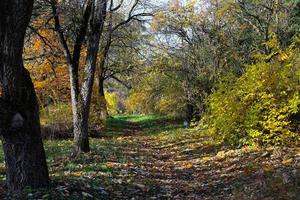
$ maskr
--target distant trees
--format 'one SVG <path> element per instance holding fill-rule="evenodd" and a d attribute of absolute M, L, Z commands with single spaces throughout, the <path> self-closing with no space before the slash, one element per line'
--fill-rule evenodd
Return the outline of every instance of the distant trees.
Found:
<path fill-rule="evenodd" d="M 183 78 L 181 74 L 181 66 L 179 58 L 174 57 L 165 53 L 164 51 L 159 55 L 153 55 L 150 57 L 151 63 L 145 62 L 145 66 L 138 68 L 134 70 L 133 80 L 133 87 L 130 91 L 125 103 L 127 112 L 132 113 L 157 113 L 182 117 L 186 117 L 186 99 L 184 91 L 181 82 Z"/>
<path fill-rule="evenodd" d="M 144 69 L 145 74 L 137 79 L 137 83 L 128 99 L 127 104 L 130 110 L 141 109 L 145 112 L 151 108 L 155 112 L 179 113 L 188 121 L 194 120 L 204 129 L 222 139 L 237 144 L 250 144 L 285 143 L 297 141 L 295 134 L 299 120 L 299 100 L 299 94 L 297 88 L 299 64 L 297 60 L 299 44 L 297 39 L 298 29 L 299 3 L 285 0 L 264 1 L 216 1 L 182 1 L 178 0 L 173 2 L 156 14 L 152 24 L 154 35 L 151 48 L 153 53 L 149 53 L 150 67 Z"/>
<path fill-rule="evenodd" d="M 172 2 L 168 7 L 161 11 L 156 15 L 152 26 L 158 38 L 163 38 L 164 45 L 159 44 L 162 48 L 158 52 L 168 52 L 171 61 L 177 59 L 181 67 L 174 65 L 166 69 L 164 73 L 169 73 L 173 68 L 173 73 L 182 74 L 178 82 L 184 90 L 184 95 L 188 121 L 191 117 L 201 118 L 207 111 L 206 99 L 215 90 L 215 85 L 223 75 L 229 72 L 233 72 L 237 75 L 243 74 L 245 70 L 245 65 L 254 61 L 251 56 L 254 51 L 260 52 L 262 51 L 268 55 L 271 50 L 267 45 L 271 38 L 272 34 L 276 34 L 282 46 L 286 46 L 290 42 L 293 35 L 290 30 L 298 24 L 293 19 L 297 19 L 296 3 L 281 0 L 267 1 L 245 1 L 241 0 L 237 1 L 203 1 L 201 2 L 193 1 L 187 2 L 178 0 Z M 292 20 L 294 25 L 291 24 Z"/>
<path fill-rule="evenodd" d="M 49 181 L 48 172 L 46 161 L 45 154 L 41 137 L 39 115 L 39 108 L 34 88 L 28 71 L 24 68 L 22 56 L 24 43 L 24 37 L 32 12 L 33 0 L 27 0 L 23 1 L 17 0 L 4 0 L 0 2 L 0 84 L 1 88 L 0 107 L 0 132 L 3 142 L 3 147 L 5 156 L 7 188 L 11 191 L 19 191 L 26 187 L 36 188 L 48 185 Z"/>
<path fill-rule="evenodd" d="M 126 73 L 131 70 L 130 66 L 120 66 L 114 67 L 114 65 L 107 65 L 108 60 L 111 49 L 111 46 L 115 43 L 119 43 L 124 42 L 118 48 L 128 49 L 132 51 L 134 47 L 130 48 L 126 47 L 126 43 L 125 43 L 127 35 L 123 33 L 126 31 L 126 26 L 134 29 L 135 27 L 131 25 L 133 21 L 134 22 L 141 22 L 143 17 L 151 17 L 153 12 L 150 7 L 145 6 L 145 1 L 141 0 L 135 0 L 129 3 L 122 0 L 120 2 L 112 0 L 109 1 L 108 15 L 105 26 L 105 37 L 103 37 L 102 43 L 100 51 L 99 69 L 98 76 L 98 84 L 99 106 L 101 118 L 105 120 L 107 116 L 107 109 L 105 97 L 104 92 L 104 84 L 105 80 L 110 79 L 114 79 L 122 84 L 121 80 L 117 78 L 118 75 Z M 119 10 L 126 8 L 126 11 L 118 12 Z M 115 65 L 116 63 L 119 61 L 115 61 Z"/>

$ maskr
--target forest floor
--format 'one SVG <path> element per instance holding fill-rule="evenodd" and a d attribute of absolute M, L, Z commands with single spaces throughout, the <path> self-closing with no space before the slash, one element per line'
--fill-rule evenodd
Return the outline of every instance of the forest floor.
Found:
<path fill-rule="evenodd" d="M 45 140 L 45 146 L 51 179 L 51 186 L 47 189 L 35 191 L 26 190 L 21 196 L 8 195 L 5 191 L 4 180 L 4 174 L 3 153 L 0 154 L 0 179 L 3 186 L 0 190 L 2 198 L 9 199 L 129 199 L 218 199 L 263 199 L 267 200 L 276 199 L 300 199 L 300 148 L 287 148 L 279 147 L 257 148 L 252 147 L 232 148 L 224 146 L 208 136 L 202 135 L 196 130 L 182 128 L 182 123 L 175 120 L 153 116 L 116 116 L 108 121 L 102 133 L 94 133 L 91 141 L 91 152 L 76 158 L 71 158 L 72 140 Z"/>

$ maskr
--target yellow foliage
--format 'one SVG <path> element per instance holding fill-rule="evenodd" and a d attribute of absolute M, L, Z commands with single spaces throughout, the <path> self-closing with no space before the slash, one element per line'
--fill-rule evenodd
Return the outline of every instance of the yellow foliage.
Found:
<path fill-rule="evenodd" d="M 295 114 L 299 113 L 300 101 L 299 90 L 300 70 L 299 49 L 293 44 L 289 47 L 285 49 L 279 49 L 278 41 L 275 37 L 264 45 L 271 46 L 273 51 L 268 55 L 258 54 L 254 55 L 258 62 L 247 67 L 246 73 L 239 77 L 233 75 L 229 75 L 224 78 L 223 82 L 216 87 L 218 88 L 209 98 L 209 102 L 210 112 L 208 116 L 203 118 L 203 123 L 207 122 L 207 128 L 208 132 L 217 136 L 221 137 L 226 141 L 232 143 L 239 143 L 251 145 L 266 144 L 294 144 L 299 142 L 299 137 L 296 131 L 297 125 L 293 119 Z"/>
<path fill-rule="evenodd" d="M 74 172 L 73 175 L 77 177 L 79 177 L 83 174 L 80 172 Z"/>
<path fill-rule="evenodd" d="M 35 82 L 34 83 L 35 89 L 37 90 L 41 88 L 43 88 L 48 85 L 48 82 L 46 81 L 37 81 Z"/>
<path fill-rule="evenodd" d="M 284 165 L 289 165 L 293 163 L 293 158 L 291 158 L 289 159 L 283 160 L 282 163 Z"/>
<path fill-rule="evenodd" d="M 108 112 L 111 114 L 117 114 L 118 112 L 118 98 L 116 94 L 114 93 L 112 93 L 105 91 L 105 96 Z"/>

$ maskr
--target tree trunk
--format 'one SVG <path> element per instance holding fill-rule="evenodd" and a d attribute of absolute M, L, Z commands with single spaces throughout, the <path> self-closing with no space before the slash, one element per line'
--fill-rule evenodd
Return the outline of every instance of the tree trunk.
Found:
<path fill-rule="evenodd" d="M 74 120 L 74 133 L 75 149 L 74 154 L 78 154 L 82 152 L 86 152 L 90 151 L 88 137 L 88 128 L 90 108 L 91 103 L 92 91 L 94 82 L 96 66 L 97 57 L 99 49 L 99 44 L 103 29 L 103 26 L 106 14 L 106 7 L 107 3 L 106 0 L 94 0 L 92 7 L 92 12 L 89 19 L 88 23 L 87 42 L 87 56 L 85 62 L 85 75 L 80 94 L 78 101 L 76 112 Z"/>
<path fill-rule="evenodd" d="M 104 81 L 103 77 L 100 77 L 99 75 L 98 91 L 99 101 L 99 105 L 100 119 L 104 120 L 105 121 L 107 119 L 108 115 L 107 104 L 105 96 L 104 87 Z"/>
<path fill-rule="evenodd" d="M 190 125 L 191 121 L 193 120 L 194 112 L 194 107 L 191 103 L 187 103 L 186 112 L 186 119 L 189 125 Z"/>
<path fill-rule="evenodd" d="M 1 116 L 0 133 L 3 137 L 2 141 L 5 156 L 7 188 L 11 191 L 20 191 L 25 187 L 37 188 L 47 186 L 49 182 L 48 170 L 46 162 L 44 149 L 41 137 L 39 115 L 39 108 L 34 88 L 29 73 L 24 67 L 22 57 L 24 42 L 24 37 L 26 29 L 30 19 L 33 4 L 33 0 L 0 0 L 0 82 L 2 86 L 2 98 L 0 102 L 1 109 L 0 114 L 6 113 L 8 118 Z M 6 109 L 2 107 L 6 105 Z"/>
<path fill-rule="evenodd" d="M 74 140 L 75 146 L 74 153 L 75 155 L 80 153 L 83 152 L 88 152 L 90 151 L 88 133 L 88 110 L 84 108 L 82 103 L 80 103 L 80 107 L 78 106 L 76 107 L 75 112 L 73 110 L 74 130 L 73 129 L 74 136 Z"/>
<path fill-rule="evenodd" d="M 107 119 L 108 115 L 107 103 L 105 97 L 104 89 L 105 73 L 104 74 L 105 68 L 106 60 L 108 57 L 109 52 L 112 42 L 112 19 L 112 14 L 110 14 L 109 23 L 108 38 L 106 39 L 106 43 L 104 47 L 101 51 L 101 58 L 99 64 L 98 84 L 99 105 L 100 117 L 100 119 L 104 121 Z M 109 9 L 111 9 L 113 5 L 111 3 L 111 8 Z"/>
<path fill-rule="evenodd" d="M 88 127 L 92 90 L 94 82 L 95 70 L 100 38 L 103 30 L 103 26 L 106 15 L 107 0 L 95 0 L 91 1 L 85 1 L 84 6 L 83 15 L 74 46 L 73 55 L 70 50 L 61 27 L 59 17 L 57 10 L 58 2 L 53 0 L 51 3 L 55 24 L 55 28 L 59 36 L 61 45 L 62 45 L 69 69 L 70 77 L 72 109 L 73 113 L 74 135 L 74 140 L 75 146 L 73 154 L 75 156 L 80 153 L 90 151 L 88 136 Z M 87 54 L 85 62 L 84 79 L 81 90 L 79 87 L 79 61 L 81 57 L 82 46 L 86 38 L 87 44 Z"/>

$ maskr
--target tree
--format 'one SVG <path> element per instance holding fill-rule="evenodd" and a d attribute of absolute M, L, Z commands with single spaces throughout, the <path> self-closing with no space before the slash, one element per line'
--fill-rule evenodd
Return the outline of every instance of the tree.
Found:
<path fill-rule="evenodd" d="M 90 152 L 88 134 L 88 124 L 91 100 L 93 86 L 100 39 L 102 34 L 104 21 L 105 21 L 107 5 L 107 0 L 86 0 L 83 5 L 79 2 L 65 2 L 67 9 L 70 5 L 70 4 L 83 10 L 78 29 L 75 33 L 75 38 L 73 46 L 73 51 L 71 51 L 62 26 L 61 27 L 60 14 L 58 11 L 58 1 L 54 0 L 50 1 L 55 24 L 55 30 L 59 36 L 69 70 L 70 78 L 71 98 L 72 104 L 74 131 L 74 140 L 75 144 L 74 155 L 84 152 Z M 84 73 L 83 82 L 80 88 L 79 66 L 80 68 L 79 62 L 83 56 L 85 60 L 84 67 Z M 87 49 L 86 56 L 84 57 L 82 45 L 86 42 Z"/>
<path fill-rule="evenodd" d="M 3 139 L 3 146 L 5 158 L 8 191 L 19 191 L 28 186 L 34 188 L 47 186 L 49 182 L 48 170 L 40 131 L 39 112 L 39 108 L 33 85 L 28 71 L 24 68 L 22 56 L 24 43 L 24 36 L 31 16 L 33 4 L 33 0 L 27 0 L 23 1 L 17 0 L 4 0 L 0 2 L 0 79 L 1 87 L 0 108 L 0 133 Z"/>
<path fill-rule="evenodd" d="M 104 45 L 103 44 L 100 50 L 101 54 L 100 55 L 99 67 L 98 80 L 98 92 L 100 104 L 99 102 L 101 117 L 104 121 L 107 117 L 107 107 L 105 97 L 104 88 L 104 84 L 105 80 L 112 78 L 121 83 L 123 82 L 117 78 L 115 75 L 129 71 L 125 69 L 121 70 L 116 70 L 119 72 L 113 72 L 114 70 L 105 68 L 111 49 L 112 44 L 117 41 L 124 40 L 124 38 L 118 38 L 117 33 L 122 32 L 119 30 L 125 27 L 123 26 L 128 26 L 134 21 L 141 21 L 140 17 L 148 17 L 154 15 L 151 13 L 146 11 L 145 4 L 143 9 L 140 9 L 140 5 L 144 2 L 141 0 L 134 0 L 127 15 L 126 13 L 124 18 L 124 13 L 118 13 L 117 11 L 121 9 L 122 7 L 126 7 L 124 0 L 121 0 L 118 5 L 114 6 L 114 0 L 110 0 L 110 3 L 108 11 L 108 16 L 106 26 L 106 37 L 103 41 Z M 108 70 L 111 72 L 109 75 L 107 74 Z"/>
<path fill-rule="evenodd" d="M 127 112 L 132 113 L 157 113 L 165 115 L 169 115 L 180 118 L 185 117 L 185 98 L 183 89 L 179 83 L 182 79 L 181 74 L 179 74 L 177 70 L 180 70 L 180 62 L 176 58 L 168 56 L 162 53 L 158 56 L 156 55 L 151 58 L 152 63 L 145 67 L 144 68 L 140 67 L 136 69 L 134 74 L 133 81 L 133 88 L 130 92 L 128 97 L 126 100 L 126 104 Z"/>
<path fill-rule="evenodd" d="M 39 15 L 32 17 L 30 25 L 25 38 L 24 56 L 24 65 L 29 71 L 31 75 L 35 88 L 40 105 L 41 106 L 45 107 L 52 104 L 60 102 L 69 102 L 71 98 L 70 97 L 70 89 L 68 69 L 65 63 L 65 58 L 56 32 L 45 25 L 47 22 L 47 12 L 41 10 Z M 51 21 L 51 25 L 53 26 L 53 22 Z"/>
<path fill-rule="evenodd" d="M 159 46 L 164 46 L 157 52 L 167 51 L 170 58 L 177 58 L 181 64 L 181 69 L 175 66 L 167 69 L 182 75 L 178 82 L 184 90 L 186 101 L 187 121 L 194 117 L 199 118 L 207 113 L 206 98 L 215 90 L 215 85 L 225 73 L 231 71 L 240 76 L 245 72 L 245 64 L 254 62 L 251 52 L 256 51 L 268 54 L 271 49 L 266 45 L 270 39 L 273 32 L 278 35 L 281 44 L 288 43 L 291 37 L 286 37 L 289 29 L 288 21 L 296 26 L 297 12 L 294 12 L 294 19 L 290 21 L 290 11 L 295 9 L 296 3 L 291 3 L 287 4 L 282 0 L 265 0 L 259 1 L 251 0 L 225 1 L 213 0 L 200 2 L 176 0 L 163 10 L 156 14 L 152 26 L 159 38 L 163 38 L 163 45 L 158 41 Z"/>

